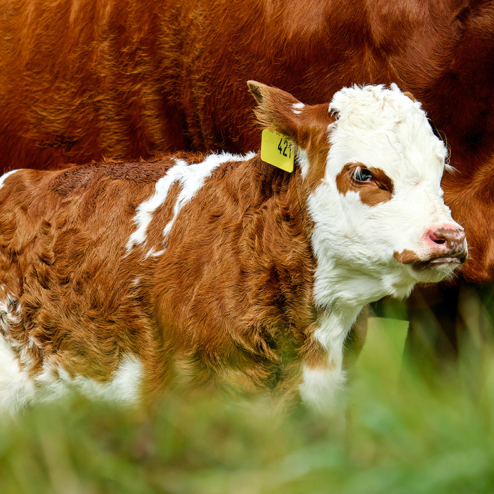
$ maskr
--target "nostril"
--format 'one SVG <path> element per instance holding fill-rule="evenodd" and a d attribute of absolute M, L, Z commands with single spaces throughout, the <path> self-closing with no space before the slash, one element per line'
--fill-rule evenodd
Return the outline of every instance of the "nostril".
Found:
<path fill-rule="evenodd" d="M 429 239 L 433 241 L 435 243 L 439 245 L 441 245 L 447 243 L 447 239 L 442 236 L 438 235 L 439 232 L 437 231 L 433 233 L 429 233 Z"/>
<path fill-rule="evenodd" d="M 442 227 L 437 229 L 433 231 L 429 231 L 427 235 L 428 239 L 435 244 L 444 248 L 449 252 L 459 252 L 464 250 L 465 234 L 462 230 L 455 228 L 446 228 Z"/>

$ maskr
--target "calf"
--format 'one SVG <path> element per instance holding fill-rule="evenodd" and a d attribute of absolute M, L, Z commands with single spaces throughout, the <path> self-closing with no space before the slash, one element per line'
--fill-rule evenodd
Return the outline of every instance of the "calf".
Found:
<path fill-rule="evenodd" d="M 336 93 L 330 104 L 306 106 L 284 91 L 250 81 L 249 87 L 257 102 L 257 117 L 262 125 L 290 137 L 296 155 L 293 174 L 264 163 L 258 154 L 179 154 L 146 163 L 100 163 L 58 171 L 17 170 L 3 175 L 0 185 L 0 406 L 13 412 L 25 403 L 54 398 L 73 386 L 88 394 L 130 403 L 153 399 L 172 387 L 234 386 L 248 392 L 269 389 L 286 398 L 297 396 L 322 408 L 331 405 L 344 381 L 342 358 L 344 339 L 365 304 L 387 295 L 406 297 L 417 282 L 437 282 L 450 275 L 466 258 L 465 235 L 443 202 L 440 185 L 447 149 L 434 135 L 420 104 L 393 87 L 374 86 L 346 88 Z"/>

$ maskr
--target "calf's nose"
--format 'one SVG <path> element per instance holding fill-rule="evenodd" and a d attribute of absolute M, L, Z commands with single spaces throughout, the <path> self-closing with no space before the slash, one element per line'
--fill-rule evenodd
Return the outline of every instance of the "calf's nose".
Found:
<path fill-rule="evenodd" d="M 458 228 L 450 227 L 442 227 L 435 230 L 432 230 L 427 233 L 427 238 L 437 247 L 434 249 L 437 253 L 438 257 L 457 257 L 461 262 L 465 261 L 467 256 L 466 237 L 464 231 Z"/>

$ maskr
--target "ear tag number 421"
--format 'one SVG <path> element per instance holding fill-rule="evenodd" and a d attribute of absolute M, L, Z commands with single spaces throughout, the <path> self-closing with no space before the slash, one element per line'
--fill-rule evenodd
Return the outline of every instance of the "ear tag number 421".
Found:
<path fill-rule="evenodd" d="M 294 153 L 290 138 L 288 137 L 268 129 L 262 131 L 261 152 L 261 159 L 265 162 L 286 171 L 290 173 L 293 172 L 294 166 Z"/>

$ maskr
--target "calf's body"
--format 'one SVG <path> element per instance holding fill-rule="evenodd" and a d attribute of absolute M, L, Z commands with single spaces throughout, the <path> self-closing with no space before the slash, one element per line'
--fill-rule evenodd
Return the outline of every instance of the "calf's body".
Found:
<path fill-rule="evenodd" d="M 153 392 L 180 383 L 207 385 L 221 380 L 249 388 L 274 387 L 286 377 L 294 378 L 296 371 L 289 367 L 295 356 L 310 360 L 322 358 L 321 349 L 310 343 L 309 332 L 320 316 L 312 303 L 315 260 L 310 247 L 311 225 L 300 205 L 299 191 L 290 184 L 289 175 L 255 159 L 237 161 L 230 155 L 214 155 L 197 164 L 173 158 L 150 163 L 96 165 L 59 172 L 17 171 L 2 187 L 2 250 L 1 275 L 5 299 L 3 331 L 12 349 L 23 348 L 18 360 L 27 383 L 31 378 L 50 387 L 64 385 L 82 375 L 87 386 L 91 385 L 126 397 L 143 387 Z M 176 208 L 181 206 L 179 226 L 163 237 L 163 231 L 173 222 Z M 184 192 L 197 187 L 204 178 L 207 182 L 190 201 L 179 196 Z M 167 179 L 179 174 L 182 182 Z"/>
<path fill-rule="evenodd" d="M 331 105 L 306 106 L 285 92 L 253 82 L 250 87 L 259 105 L 258 120 L 291 136 L 296 154 L 296 169 L 291 175 L 266 163 L 253 153 L 243 156 L 178 154 L 148 163 L 101 163 L 57 171 L 18 170 L 2 176 L 0 189 L 0 407 L 11 410 L 36 400 L 55 397 L 74 386 L 89 394 L 131 403 L 157 397 L 169 388 L 217 386 L 232 386 L 249 392 L 270 389 L 287 399 L 299 395 L 322 408 L 331 404 L 344 381 L 342 358 L 345 337 L 364 305 L 385 295 L 406 296 L 417 281 L 439 281 L 452 272 L 466 256 L 464 235 L 442 202 L 440 184 L 445 155 L 444 146 L 433 136 L 421 107 L 398 91 L 379 87 L 357 88 L 337 93 Z M 413 145 L 415 135 L 425 145 Z M 420 201 L 418 214 L 412 203 Z"/>

